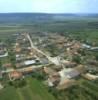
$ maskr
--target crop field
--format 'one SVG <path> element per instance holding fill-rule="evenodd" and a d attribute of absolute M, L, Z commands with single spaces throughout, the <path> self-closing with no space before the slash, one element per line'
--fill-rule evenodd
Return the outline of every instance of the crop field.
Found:
<path fill-rule="evenodd" d="M 10 86 L 6 87 L 1 91 L 0 92 L 0 100 L 55 100 L 53 96 L 52 97 L 52 93 L 51 95 L 47 90 L 47 88 L 45 88 L 45 86 L 39 81 L 35 79 L 31 78 L 27 78 L 26 81 L 27 81 L 27 85 L 21 88 L 17 88 Z"/>

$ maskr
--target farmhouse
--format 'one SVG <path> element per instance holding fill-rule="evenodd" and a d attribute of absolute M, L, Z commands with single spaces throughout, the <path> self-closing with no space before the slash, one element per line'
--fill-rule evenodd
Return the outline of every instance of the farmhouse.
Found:
<path fill-rule="evenodd" d="M 21 74 L 23 73 L 16 71 L 12 71 L 14 72 L 11 72 L 8 74 L 9 78 L 11 81 L 19 79 L 21 79 L 23 75 Z"/>

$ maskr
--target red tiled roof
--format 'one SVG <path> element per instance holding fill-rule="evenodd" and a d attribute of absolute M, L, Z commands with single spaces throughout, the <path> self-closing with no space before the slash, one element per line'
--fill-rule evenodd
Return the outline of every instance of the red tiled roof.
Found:
<path fill-rule="evenodd" d="M 10 73 L 9 72 L 9 76 L 12 78 L 13 78 L 17 79 L 22 77 L 22 73 L 20 72 L 14 71 Z"/>

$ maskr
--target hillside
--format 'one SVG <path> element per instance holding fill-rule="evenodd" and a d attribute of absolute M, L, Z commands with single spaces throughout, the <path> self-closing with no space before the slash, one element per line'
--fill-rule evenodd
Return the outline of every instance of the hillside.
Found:
<path fill-rule="evenodd" d="M 84 20 L 82 19 L 87 19 L 87 18 L 91 20 L 91 19 L 96 20 L 94 19 L 98 18 L 98 14 L 53 14 L 39 13 L 0 13 L 0 22 L 1 24 L 8 23 L 6 24 L 15 23 L 28 23 L 37 22 L 52 21 L 59 21 L 57 20 L 62 21 L 63 19 L 63 21 L 67 19 L 68 21 L 68 19 L 71 20 L 69 19 L 74 20 L 72 19 L 76 20 L 79 19 L 77 20 L 81 19 Z"/>

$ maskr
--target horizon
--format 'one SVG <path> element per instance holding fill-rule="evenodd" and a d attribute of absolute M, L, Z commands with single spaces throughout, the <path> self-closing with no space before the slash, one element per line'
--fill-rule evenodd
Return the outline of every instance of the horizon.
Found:
<path fill-rule="evenodd" d="M 78 14 L 76 15 L 82 14 L 80 15 L 85 14 L 83 15 L 92 14 L 98 14 L 98 13 L 53 13 L 41 12 L 0 12 L 0 14 Z"/>

